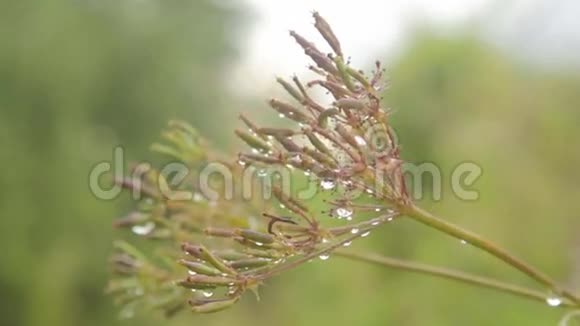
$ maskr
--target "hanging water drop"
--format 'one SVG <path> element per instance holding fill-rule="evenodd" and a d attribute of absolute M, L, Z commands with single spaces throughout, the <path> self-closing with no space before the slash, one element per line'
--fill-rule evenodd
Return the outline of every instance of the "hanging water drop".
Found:
<path fill-rule="evenodd" d="M 338 219 L 344 218 L 348 218 L 346 219 L 350 220 L 349 218 L 352 216 L 353 212 L 351 209 L 342 207 L 340 207 L 335 210 L 336 215 L 340 218 Z"/>
<path fill-rule="evenodd" d="M 192 275 L 196 275 L 198 274 L 194 271 L 188 270 L 188 274 L 194 276 Z"/>
<path fill-rule="evenodd" d="M 328 254 L 321 254 L 319 257 L 320 259 L 324 261 L 324 260 L 328 260 L 330 257 L 330 255 Z"/>
<path fill-rule="evenodd" d="M 285 118 L 285 115 L 281 113 L 279 115 L 280 118 Z"/>
<path fill-rule="evenodd" d="M 349 242 L 346 242 L 342 245 L 345 247 L 349 247 L 352 243 L 352 241 L 347 241 Z"/>
<path fill-rule="evenodd" d="M 372 222 L 371 223 L 372 226 L 376 226 L 380 224 L 380 221 L 376 220 Z"/>
<path fill-rule="evenodd" d="M 462 240 L 459 242 L 463 245 L 466 245 L 467 243 L 467 241 L 466 240 Z"/>
<path fill-rule="evenodd" d="M 259 177 L 263 177 L 267 176 L 268 173 L 266 169 L 259 169 L 257 172 L 257 176 Z"/>
<path fill-rule="evenodd" d="M 203 291 L 202 293 L 204 297 L 209 298 L 213 296 L 213 292 L 211 291 Z"/>
<path fill-rule="evenodd" d="M 246 164 L 246 162 L 240 159 L 237 163 L 241 166 L 245 166 Z"/>
<path fill-rule="evenodd" d="M 381 210 L 381 208 L 375 208 L 375 212 L 380 212 Z"/>
<path fill-rule="evenodd" d="M 358 234 L 360 230 L 357 228 L 352 228 L 351 231 L 352 234 Z"/>
<path fill-rule="evenodd" d="M 147 235 L 152 232 L 155 227 L 155 225 L 154 223 L 150 221 L 145 224 L 141 225 L 136 225 L 131 228 L 132 232 L 137 235 Z"/>
<path fill-rule="evenodd" d="M 547 298 L 546 301 L 547 304 L 552 307 L 557 307 L 561 305 L 563 300 L 558 297 L 554 296 L 551 296 Z"/>
<path fill-rule="evenodd" d="M 335 182 L 333 180 L 325 179 L 321 181 L 320 186 L 325 190 L 330 190 L 334 188 L 335 186 Z"/>
<path fill-rule="evenodd" d="M 365 233 L 361 234 L 361 237 L 368 237 L 366 236 L 370 235 L 370 231 L 366 231 L 368 232 L 363 232 Z"/>

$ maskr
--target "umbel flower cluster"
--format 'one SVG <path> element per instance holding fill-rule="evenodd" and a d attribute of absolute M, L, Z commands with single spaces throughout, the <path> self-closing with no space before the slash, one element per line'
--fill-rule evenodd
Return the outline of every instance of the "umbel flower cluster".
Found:
<path fill-rule="evenodd" d="M 179 183 L 171 182 L 163 172 L 151 169 L 138 173 L 140 166 L 136 166 L 131 177 L 117 181 L 126 188 L 142 195 L 133 211 L 116 221 L 115 225 L 138 236 L 132 245 L 122 240 L 115 243 L 116 250 L 111 259 L 115 275 L 107 289 L 123 307 L 121 315 L 128 317 L 139 307 L 161 309 L 168 316 L 186 308 L 198 313 L 216 312 L 232 306 L 249 290 L 257 295 L 260 286 L 274 276 L 314 259 L 325 259 L 377 228 L 405 215 L 433 228 L 486 251 L 538 281 L 554 296 L 548 298 L 562 306 L 578 305 L 576 296 L 558 286 L 545 275 L 478 236 L 437 218 L 415 206 L 409 196 L 403 175 L 399 147 L 390 124 L 390 111 L 381 105 L 380 95 L 383 90 L 383 69 L 378 61 L 370 75 L 352 67 L 345 57 L 340 43 L 327 22 L 315 11 L 313 24 L 333 52 L 324 52 L 294 31 L 289 33 L 313 64 L 308 67 L 317 78 L 304 82 L 295 77 L 276 80 L 288 95 L 286 99 L 269 99 L 268 106 L 288 124 L 285 128 L 257 126 L 249 117 L 239 115 L 245 127 L 234 132 L 248 147 L 231 160 L 218 153 L 187 123 L 172 121 L 162 136 L 165 142 L 153 145 L 153 149 L 188 167 Z M 389 266 L 434 274 L 531 298 L 546 300 L 543 294 L 483 280 L 397 262 L 358 257 L 363 260 Z M 314 205 L 287 186 L 284 171 L 290 171 L 291 178 L 304 178 L 315 187 L 326 208 L 321 213 L 319 204 Z M 315 87 L 328 92 L 329 103 L 317 102 L 312 94 Z M 213 165 L 228 170 L 226 174 L 203 172 Z M 249 184 L 252 190 L 249 197 L 244 191 Z M 200 185 L 210 185 L 211 193 Z M 229 181 L 237 186 L 230 190 Z"/>

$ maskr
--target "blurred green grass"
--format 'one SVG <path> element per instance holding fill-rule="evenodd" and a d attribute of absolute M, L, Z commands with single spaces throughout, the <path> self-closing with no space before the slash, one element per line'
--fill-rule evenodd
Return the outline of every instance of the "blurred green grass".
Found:
<path fill-rule="evenodd" d="M 332 258 L 325 262 L 314 262 L 282 276 L 265 286 L 260 303 L 249 297 L 229 311 L 209 316 L 184 315 L 167 323 L 150 312 L 128 321 L 119 321 L 112 299 L 102 294 L 108 275 L 107 259 L 115 233 L 111 229 L 111 220 L 123 212 L 129 201 L 101 202 L 89 194 L 87 174 L 95 163 L 110 158 L 113 146 L 123 145 L 132 159 L 150 158 L 146 147 L 155 140 L 165 121 L 177 117 L 188 121 L 225 146 L 231 137 L 227 127 L 218 130 L 215 126 L 233 125 L 238 104 L 230 103 L 220 82 L 221 74 L 237 52 L 228 40 L 227 28 L 241 25 L 241 12 L 216 6 L 207 1 L 140 2 L 136 1 L 37 1 L 0 2 L 0 127 L 2 172 L 0 176 L 0 245 L 4 248 L 0 268 L 0 321 L 2 325 L 184 325 L 188 324 L 285 325 L 350 324 L 377 325 L 556 325 L 562 311 L 488 291 Z M 384 102 L 397 111 L 392 120 L 403 145 L 404 158 L 413 162 L 433 161 L 443 169 L 446 182 L 455 164 L 473 160 L 485 171 L 476 185 L 481 199 L 466 203 L 454 197 L 446 183 L 442 203 L 425 200 L 424 205 L 451 220 L 488 236 L 564 282 L 579 282 L 576 267 L 580 260 L 578 233 L 580 151 L 574 141 L 580 137 L 580 75 L 572 71 L 556 73 L 518 64 L 476 39 L 466 35 L 448 39 L 420 31 L 398 60 L 387 63 L 391 83 Z M 487 256 L 410 221 L 400 221 L 353 246 L 529 284 L 526 279 Z"/>

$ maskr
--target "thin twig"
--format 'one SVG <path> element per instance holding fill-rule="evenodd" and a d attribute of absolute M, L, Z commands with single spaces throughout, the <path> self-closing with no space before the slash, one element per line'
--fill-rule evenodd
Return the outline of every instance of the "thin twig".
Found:
<path fill-rule="evenodd" d="M 485 251 L 527 275 L 541 284 L 547 287 L 556 294 L 561 295 L 575 303 L 576 305 L 580 305 L 580 300 L 576 295 L 565 289 L 562 289 L 554 280 L 544 273 L 538 270 L 522 260 L 514 256 L 504 249 L 499 247 L 490 241 L 472 232 L 443 220 L 424 210 L 416 206 L 412 206 L 405 210 L 404 214 L 421 223 L 468 243 L 473 246 Z"/>
<path fill-rule="evenodd" d="M 434 276 L 459 282 L 490 289 L 545 303 L 547 299 L 547 294 L 541 291 L 534 290 L 512 284 L 453 270 L 428 265 L 419 263 L 401 260 L 375 254 L 363 253 L 359 253 L 343 250 L 335 250 L 334 255 L 357 261 L 371 263 L 385 267 Z M 568 299 L 562 301 L 558 307 L 579 307 Z"/>

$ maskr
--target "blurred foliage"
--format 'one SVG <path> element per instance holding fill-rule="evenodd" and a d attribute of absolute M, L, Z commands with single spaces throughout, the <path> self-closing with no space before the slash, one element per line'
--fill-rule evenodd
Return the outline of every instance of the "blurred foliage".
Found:
<path fill-rule="evenodd" d="M 123 211 L 119 204 L 97 201 L 87 187 L 88 172 L 95 163 L 111 157 L 112 146 L 121 144 L 129 150 L 129 158 L 141 158 L 167 120 L 177 117 L 190 122 L 209 136 L 228 140 L 230 133 L 213 126 L 235 120 L 235 114 L 217 110 L 227 105 L 220 79 L 234 52 L 227 40 L 227 28 L 238 23 L 232 10 L 216 6 L 207 1 L 45 1 L 21 0 L 0 2 L 0 136 L 2 140 L 0 186 L 0 244 L 4 248 L 0 268 L 0 324 L 5 325 L 183 325 L 197 323 L 207 325 L 302 325 L 306 324 L 407 325 L 556 325 L 562 311 L 489 291 L 331 258 L 325 262 L 315 262 L 267 284 L 258 303 L 252 298 L 219 315 L 181 317 L 165 323 L 148 315 L 120 322 L 111 299 L 103 294 L 108 272 L 106 263 L 113 235 L 111 219 Z M 578 229 L 580 152 L 574 140 L 579 138 L 580 73 L 557 74 L 515 64 L 472 37 L 445 39 L 425 33 L 419 34 L 397 62 L 388 62 L 391 84 L 384 101 L 397 111 L 392 121 L 400 136 L 404 157 L 413 162 L 432 161 L 440 165 L 447 182 L 453 167 L 464 160 L 479 163 L 485 172 L 476 185 L 481 197 L 476 202 L 463 202 L 453 196 L 447 183 L 441 203 L 424 203 L 438 213 L 491 238 L 565 282 L 580 283 Z M 360 242 L 357 247 L 526 283 L 525 278 L 475 250 L 409 221 L 400 221 Z"/>
<path fill-rule="evenodd" d="M 111 217 L 121 213 L 116 204 L 97 200 L 88 190 L 88 175 L 91 167 L 101 160 L 111 160 L 113 146 L 124 146 L 128 159 L 145 158 L 149 147 L 169 119 L 178 118 L 196 122 L 200 129 L 212 135 L 210 121 L 214 122 L 224 98 L 220 85 L 223 71 L 236 55 L 226 32 L 239 23 L 237 9 L 220 7 L 207 0 L 147 1 L 74 1 L 68 0 L 46 1 L 0 1 L 0 134 L 2 140 L 0 185 L 0 243 L 5 249 L 0 268 L 0 325 L 118 325 L 116 311 L 103 291 L 108 275 L 106 264 L 112 238 Z M 142 320 L 130 322 L 141 325 L 153 324 Z"/>

